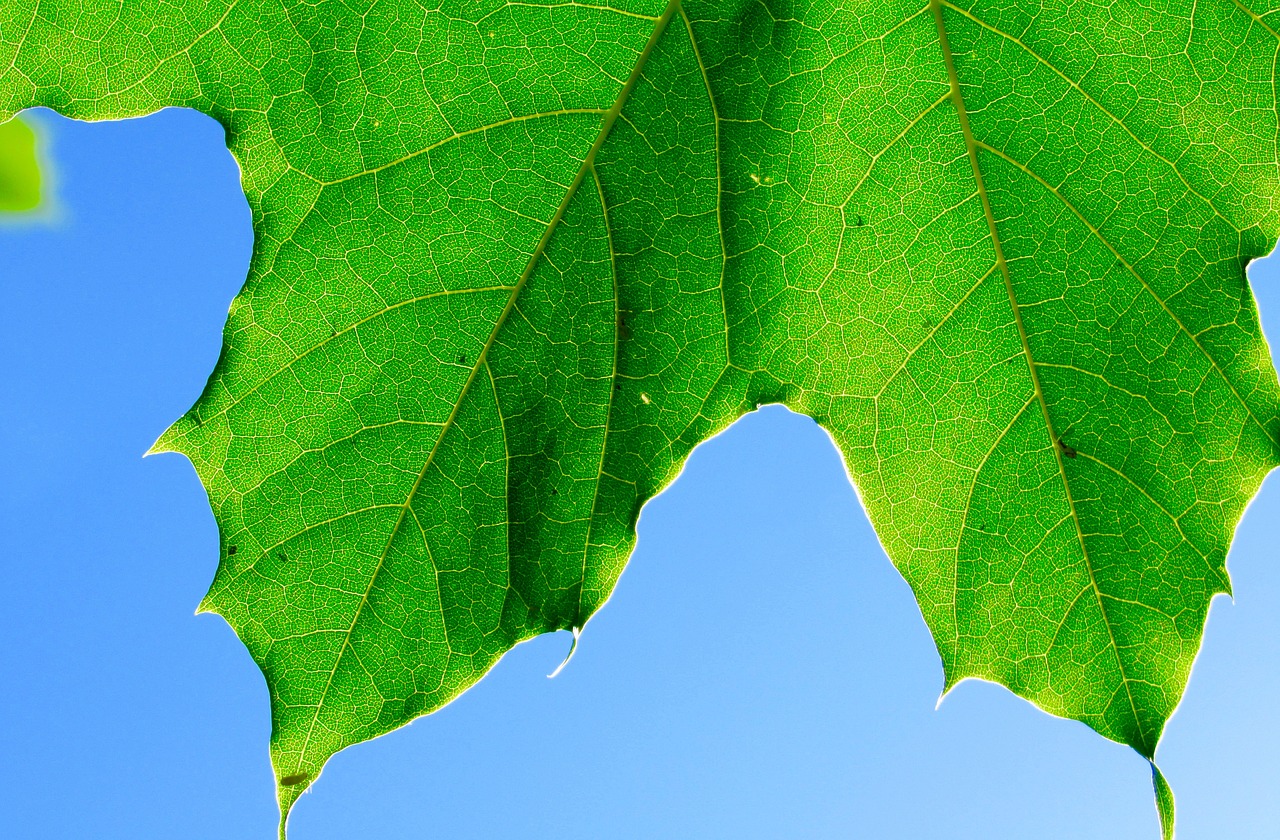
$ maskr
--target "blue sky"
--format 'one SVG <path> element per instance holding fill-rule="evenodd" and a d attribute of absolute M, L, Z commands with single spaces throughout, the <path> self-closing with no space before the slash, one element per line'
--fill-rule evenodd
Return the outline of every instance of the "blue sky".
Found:
<path fill-rule="evenodd" d="M 290 820 L 292 838 L 924 838 L 1153 838 L 1158 834 L 1145 761 L 1076 724 L 1051 718 L 991 684 L 965 682 L 935 710 L 942 668 L 909 591 L 880 550 L 830 441 L 811 421 L 768 406 L 697 450 L 680 479 L 643 511 L 638 548 L 612 602 L 591 622 L 569 667 L 548 681 L 568 648 L 567 635 L 544 637 L 517 648 L 479 685 L 445 710 L 336 757 Z M 32 222 L 0 224 L 6 306 L 0 338 L 0 686 L 0 836 L 16 838 L 270 838 L 276 817 L 267 746 L 269 718 L 265 682 L 232 632 L 218 616 L 192 614 L 216 566 L 216 529 L 195 474 L 180 456 L 140 457 L 158 434 L 196 398 L 216 358 L 226 309 L 244 277 L 251 246 L 249 215 L 218 125 L 202 115 L 172 109 L 147 119 L 88 125 L 36 113 L 54 168 L 55 209 Z M 1280 481 L 1273 475 L 1245 518 L 1229 560 L 1237 601 L 1217 600 L 1186 699 L 1168 729 L 1158 756 L 1179 798 L 1179 838 L 1274 838 L 1280 824 L 1280 715 L 1273 700 L 1280 685 Z M 1260 262 L 1250 270 L 1269 335 L 1280 336 L 1280 263 Z"/>

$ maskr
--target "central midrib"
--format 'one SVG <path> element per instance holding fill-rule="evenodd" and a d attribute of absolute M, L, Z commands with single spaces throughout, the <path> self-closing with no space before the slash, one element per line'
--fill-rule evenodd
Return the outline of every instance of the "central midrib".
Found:
<path fill-rule="evenodd" d="M 1037 401 L 1040 405 L 1045 425 L 1061 479 L 1066 500 L 1075 529 L 1090 584 L 1095 596 L 1132 712 L 1143 755 L 1149 759 L 1153 751 L 1148 747 L 1145 734 L 1102 595 L 1098 585 L 1067 475 L 1062 453 L 1041 385 L 1009 270 L 1003 251 L 995 218 L 986 189 L 978 157 L 978 144 L 971 130 L 945 25 L 941 0 L 930 0 L 929 4 L 934 16 L 939 42 L 952 91 L 952 96 L 998 264 L 1001 272 Z"/>
<path fill-rule="evenodd" d="M 413 501 L 439 449 L 441 442 L 452 427 L 463 403 L 478 375 L 487 362 L 487 355 L 515 306 L 519 296 L 542 257 L 556 229 L 585 178 L 594 165 L 594 161 L 640 78 L 644 67 L 667 26 L 679 11 L 681 0 L 671 0 L 655 22 L 654 27 L 631 72 L 613 104 L 603 115 L 601 127 L 555 213 L 547 225 L 510 295 L 456 400 L 450 413 L 407 496 L 371 575 L 369 583 L 356 610 L 315 711 L 294 771 L 300 774 L 305 768 L 307 750 L 322 708 L 355 628 L 382 569 L 391 547 L 410 510 Z"/>

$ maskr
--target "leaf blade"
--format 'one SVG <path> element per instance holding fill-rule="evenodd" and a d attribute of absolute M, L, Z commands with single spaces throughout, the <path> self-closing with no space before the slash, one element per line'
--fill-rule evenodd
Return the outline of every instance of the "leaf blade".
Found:
<path fill-rule="evenodd" d="M 119 23 L 63 26 L 16 5 L 0 18 L 0 34 L 19 31 L 11 71 L 0 76 L 0 103 L 46 102 L 88 118 L 190 104 L 219 116 L 242 166 L 258 237 L 250 278 L 229 319 L 226 350 L 201 401 L 158 445 L 187 453 L 210 492 L 226 553 L 204 606 L 226 615 L 269 677 L 282 818 L 331 753 L 449 702 L 517 642 L 549 629 L 579 629 L 608 598 L 629 555 L 640 506 L 673 479 L 691 448 L 756 404 L 777 401 L 814 416 L 834 435 L 888 554 L 912 586 L 943 658 L 947 690 L 969 675 L 998 681 L 1050 712 L 1080 720 L 1150 758 L 1184 687 L 1213 594 L 1228 591 L 1225 552 L 1243 506 L 1280 455 L 1280 391 L 1242 269 L 1277 237 L 1276 31 L 1237 0 L 1175 15 L 1128 3 L 963 4 L 730 3 L 479 5 L 434 11 L 376 3 L 358 23 L 346 7 L 296 8 L 244 0 L 169 19 L 158 7 L 127 10 Z M 54 75 L 28 44 L 54 43 L 82 67 L 91 42 L 146 56 L 114 74 Z M 1164 830 L 1173 823 L 1156 773 Z"/>

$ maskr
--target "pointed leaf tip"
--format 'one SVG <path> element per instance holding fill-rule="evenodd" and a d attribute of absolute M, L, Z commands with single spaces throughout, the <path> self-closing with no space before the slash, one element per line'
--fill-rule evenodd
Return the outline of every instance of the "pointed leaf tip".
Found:
<path fill-rule="evenodd" d="M 231 308 L 222 353 L 200 401 L 150 448 L 188 456 L 206 488 L 224 546 L 216 598 L 200 606 L 225 617 L 263 668 L 271 694 L 281 838 L 291 808 L 331 753 L 450 703 L 521 639 L 587 620 L 609 597 L 633 546 L 643 505 L 678 473 L 693 447 L 751 407 L 781 402 L 812 417 L 837 445 L 881 544 L 911 586 L 943 659 L 946 693 L 967 678 L 988 680 L 1151 756 L 1186 681 L 1238 518 L 1267 471 L 1279 463 L 1280 388 L 1241 266 L 1280 237 L 1275 171 L 1240 164 L 1274 157 L 1274 110 L 1237 107 L 1275 95 L 1275 57 L 1251 40 L 1273 29 L 1240 1 L 1216 4 L 1214 26 L 1162 14 L 1151 38 L 1106 15 L 1085 19 L 1032 0 L 987 4 L 852 4 L 865 47 L 809 10 L 764 44 L 750 3 L 580 3 L 550 43 L 524 43 L 557 3 L 512 3 L 500 18 L 483 4 L 448 0 L 388 35 L 370 28 L 308 105 L 274 92 L 311 89 L 305 61 L 268 49 L 260 65 L 196 44 L 215 34 L 269 44 L 298 42 L 295 21 L 224 0 L 121 5 L 122 25 L 101 33 L 76 0 L 0 3 L 0 33 L 58 19 L 59 50 L 18 49 L 0 80 L 3 108 L 52 104 L 71 117 L 104 118 L 193 105 L 220 119 L 241 171 L 256 240 L 246 288 Z M 360 4 L 323 0 L 295 6 L 323 31 L 364 31 Z M 99 73 L 100 54 L 183 56 L 182 84 L 160 83 L 155 62 Z M 370 132 L 317 144 L 314 125 L 338 126 L 391 86 Z M 742 67 L 787 79 L 761 100 L 742 91 Z M 1173 793 L 1152 766 L 1163 836 L 1173 837 Z M 423 45 L 415 68 L 384 60 L 401 36 Z M 1216 504 L 1182 515 L 1208 488 Z M 1176 63 L 1165 60 L 1165 43 L 1187 44 Z M 460 73 L 454 55 L 482 62 Z"/>
<path fill-rule="evenodd" d="M 1173 840 L 1175 829 L 1175 806 L 1173 793 L 1166 779 L 1156 765 L 1151 761 L 1152 779 L 1161 831 L 1162 840 Z"/>
<path fill-rule="evenodd" d="M 307 791 L 315 780 L 316 774 L 305 772 L 299 772 L 277 777 L 277 794 L 280 811 L 280 819 L 278 829 L 279 840 L 287 840 L 287 825 L 288 819 L 294 805 L 303 793 Z"/>
<path fill-rule="evenodd" d="M 555 668 L 553 672 L 547 675 L 547 679 L 553 679 L 560 674 L 572 658 L 576 650 L 581 631 L 581 627 L 573 627 L 571 631 L 572 635 L 571 645 L 563 661 Z"/>

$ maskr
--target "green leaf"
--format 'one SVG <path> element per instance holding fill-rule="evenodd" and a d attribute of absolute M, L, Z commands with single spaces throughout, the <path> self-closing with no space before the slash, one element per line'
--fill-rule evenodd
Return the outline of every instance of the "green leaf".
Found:
<path fill-rule="evenodd" d="M 564 2 L 341 2 L 15 0 L 0 14 L 0 118 L 38 103 L 87 120 L 146 113 L 170 104 L 198 108 L 223 122 L 253 214 L 257 242 L 245 289 L 231 307 L 224 352 L 199 401 L 156 445 L 188 455 L 205 485 L 222 533 L 223 560 L 202 608 L 226 616 L 268 677 L 282 821 L 334 752 L 441 707 L 477 680 L 514 644 L 543 632 L 580 629 L 608 598 L 633 546 L 638 509 L 674 477 L 692 447 L 758 404 L 777 401 L 814 417 L 834 435 L 888 555 L 912 586 L 942 657 L 948 689 L 967 677 L 988 679 L 1151 757 L 1184 688 L 1213 594 L 1229 591 L 1224 558 L 1240 513 L 1280 454 L 1280 391 L 1243 269 L 1278 238 L 1277 7 L 1225 0 L 1190 5 L 1092 0 L 934 2 L 785 0 Z M 1172 793 L 1154 770 L 1163 832 L 1172 833 Z"/>
<path fill-rule="evenodd" d="M 1162 837 L 1166 840 L 1170 840 L 1174 837 L 1175 807 L 1172 791 L 1166 779 L 1155 764 L 1150 764 Z"/>
<path fill-rule="evenodd" d="M 21 119 L 11 119 L 7 121 L 0 121 L 0 214 L 29 212 L 39 207 L 41 195 L 41 175 L 36 153 L 36 137 L 30 126 Z"/>

